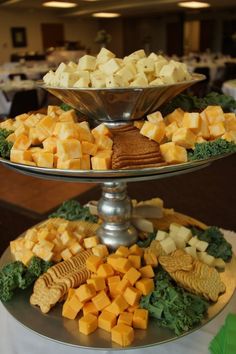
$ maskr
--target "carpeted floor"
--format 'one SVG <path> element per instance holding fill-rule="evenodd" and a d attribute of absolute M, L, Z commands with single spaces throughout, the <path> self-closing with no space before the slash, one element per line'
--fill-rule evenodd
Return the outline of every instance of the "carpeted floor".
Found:
<path fill-rule="evenodd" d="M 209 225 L 216 225 L 229 230 L 236 230 L 236 154 L 229 157 L 215 162 L 210 166 L 198 171 L 177 176 L 153 181 L 130 183 L 128 185 L 128 193 L 130 197 L 134 199 L 143 200 L 158 196 L 164 200 L 165 206 L 179 211 L 194 217 L 204 222 Z M 9 241 L 15 238 L 22 232 L 34 224 L 47 217 L 47 214 L 51 211 L 47 206 L 47 212 L 43 213 L 37 213 L 31 209 L 31 211 L 21 207 L 13 205 L 5 201 L 0 203 L 0 228 L 1 232 L 0 253 L 9 245 Z M 88 190 L 83 193 L 78 193 L 76 199 L 83 204 L 93 199 L 98 200 L 101 195 L 101 191 L 100 186 L 89 186 L 94 188 Z M 65 183 L 65 189 L 69 188 L 70 183 Z M 48 203 L 42 197 L 41 203 Z M 50 209 L 55 209 L 56 201 Z M 49 191 L 45 190 L 45 196 Z M 30 193 L 27 198 L 31 198 Z M 62 200 L 56 203 L 60 204 Z M 62 193 L 59 189 L 58 193 Z"/>

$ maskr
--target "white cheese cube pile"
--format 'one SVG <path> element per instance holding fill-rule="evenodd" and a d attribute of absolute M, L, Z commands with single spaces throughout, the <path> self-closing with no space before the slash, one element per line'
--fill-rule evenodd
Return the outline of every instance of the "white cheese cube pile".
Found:
<path fill-rule="evenodd" d="M 85 55 L 79 59 L 78 63 L 70 62 L 69 64 L 61 63 L 55 72 L 51 70 L 45 75 L 43 79 L 46 85 L 51 86 L 83 88 L 91 87 L 96 88 L 137 87 L 142 87 L 169 84 L 190 80 L 191 76 L 185 64 L 172 60 L 168 61 L 165 57 L 151 53 L 148 57 L 143 50 L 139 50 L 123 58 L 116 58 L 115 54 L 103 47 L 97 56 Z"/>
<path fill-rule="evenodd" d="M 163 249 L 167 255 L 171 253 L 177 249 L 182 249 L 193 257 L 193 258 L 198 259 L 202 262 L 210 266 L 215 267 L 222 272 L 225 268 L 225 262 L 220 258 L 216 258 L 208 254 L 207 251 L 208 243 L 204 241 L 198 239 L 198 237 L 193 235 L 190 229 L 177 223 L 171 223 L 169 227 L 169 232 L 160 230 L 158 230 L 155 239 L 159 241 Z"/>

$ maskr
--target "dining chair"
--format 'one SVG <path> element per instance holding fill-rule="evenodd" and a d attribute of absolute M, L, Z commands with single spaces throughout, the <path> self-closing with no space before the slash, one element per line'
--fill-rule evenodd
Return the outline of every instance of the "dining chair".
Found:
<path fill-rule="evenodd" d="M 9 74 L 8 77 L 10 80 L 13 80 L 18 77 L 21 79 L 19 80 L 27 80 L 27 75 L 23 73 L 11 73 L 13 74 Z"/>

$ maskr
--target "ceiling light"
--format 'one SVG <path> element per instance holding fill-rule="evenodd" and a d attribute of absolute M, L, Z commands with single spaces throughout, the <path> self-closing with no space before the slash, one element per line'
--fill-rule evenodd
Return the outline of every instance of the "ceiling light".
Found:
<path fill-rule="evenodd" d="M 118 13 L 114 13 L 104 12 L 100 12 L 98 13 L 93 13 L 92 15 L 93 17 L 102 18 L 113 18 L 118 17 L 121 15 Z"/>
<path fill-rule="evenodd" d="M 182 2 L 178 3 L 178 6 L 183 7 L 196 9 L 201 8 L 205 8 L 210 7 L 210 4 L 205 2 L 191 1 L 187 1 L 189 2 Z"/>
<path fill-rule="evenodd" d="M 48 2 L 44 2 L 42 5 L 46 7 L 65 8 L 71 8 L 77 6 L 77 4 L 73 2 L 61 1 L 46 1 Z"/>

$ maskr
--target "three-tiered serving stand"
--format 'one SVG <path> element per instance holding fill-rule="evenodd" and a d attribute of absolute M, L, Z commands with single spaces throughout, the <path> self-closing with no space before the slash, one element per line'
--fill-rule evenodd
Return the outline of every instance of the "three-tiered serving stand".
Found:
<path fill-rule="evenodd" d="M 207 160 L 196 161 L 173 165 L 140 169 L 120 170 L 68 170 L 37 167 L 15 163 L 1 158 L 0 161 L 15 171 L 28 175 L 40 178 L 77 182 L 85 182 L 100 183 L 102 187 L 102 196 L 98 204 L 98 213 L 103 222 L 98 231 L 98 235 L 103 243 L 114 251 L 119 245 L 129 246 L 137 241 L 137 232 L 130 222 L 132 209 L 131 202 L 126 192 L 127 182 L 145 181 L 164 178 L 194 171 L 207 166 L 217 158 L 212 158 Z M 139 88 L 95 89 L 81 89 L 54 87 L 50 87 L 41 83 L 40 86 L 85 115 L 92 127 L 104 122 L 108 127 L 113 127 L 128 124 L 155 111 L 162 105 L 192 85 L 204 79 L 204 75 L 194 74 L 191 80 L 170 85 L 165 85 L 153 87 Z M 34 307 L 29 306 L 28 299 L 30 295 L 30 290 L 26 293 L 20 293 L 8 303 L 4 304 L 7 310 L 22 324 L 39 334 L 56 341 L 76 347 L 100 349 L 121 349 L 116 344 L 111 343 L 109 334 L 99 329 L 88 337 L 78 333 L 76 321 L 67 320 L 61 317 L 61 309 L 57 307 L 52 309 L 48 318 L 38 315 L 39 310 Z M 178 338 L 173 332 L 165 328 L 157 328 L 156 322 L 151 320 L 146 331 L 138 331 L 131 348 L 145 347 L 159 344 Z M 230 279 L 232 279 L 232 269 L 227 268 L 225 281 L 228 285 L 226 293 L 221 296 L 221 302 L 211 307 L 207 322 L 222 310 L 234 293 L 234 285 Z M 0 260 L 2 265 L 11 259 L 8 249 Z"/>

